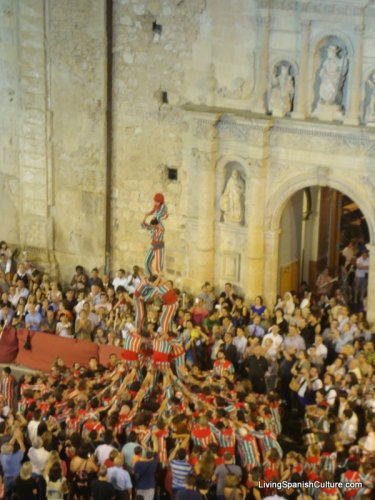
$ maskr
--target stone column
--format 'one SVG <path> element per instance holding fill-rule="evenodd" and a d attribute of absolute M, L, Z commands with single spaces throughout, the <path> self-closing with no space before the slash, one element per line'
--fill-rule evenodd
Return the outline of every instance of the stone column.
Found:
<path fill-rule="evenodd" d="M 299 72 L 296 78 L 296 93 L 294 105 L 294 111 L 292 116 L 299 119 L 303 119 L 308 115 L 307 100 L 308 70 L 310 37 L 310 31 L 311 21 L 307 19 L 303 19 L 301 22 L 301 39 L 299 68 Z"/>
<path fill-rule="evenodd" d="M 265 250 L 264 271 L 264 297 L 268 307 L 272 307 L 275 303 L 277 292 L 278 267 L 279 255 L 279 242 L 281 230 L 280 229 L 266 231 L 264 237 Z"/>
<path fill-rule="evenodd" d="M 252 300 L 258 295 L 263 295 L 264 263 L 264 229 L 263 225 L 264 217 L 264 205 L 266 182 L 266 177 L 254 174 L 253 168 L 247 182 L 247 224 L 248 228 L 247 247 L 247 278 L 246 295 Z"/>
<path fill-rule="evenodd" d="M 269 31 L 270 23 L 268 11 L 267 14 L 262 14 L 257 17 L 257 29 L 259 42 L 257 48 L 257 62 L 258 62 L 256 79 L 257 81 L 257 85 L 255 97 L 255 101 L 253 104 L 253 109 L 255 112 L 264 113 L 266 112 L 266 97 L 268 86 L 268 76 L 269 68 L 268 70 L 269 48 Z"/>
<path fill-rule="evenodd" d="M 194 175 L 194 191 L 190 200 L 196 204 L 197 216 L 196 220 L 195 235 L 193 241 L 193 259 L 190 271 L 194 284 L 200 286 L 206 281 L 213 282 L 214 272 L 214 231 L 215 209 L 215 161 L 211 151 L 204 151 L 193 148 L 193 156 L 195 160 L 196 167 Z"/>
<path fill-rule="evenodd" d="M 354 58 L 352 63 L 353 65 L 350 89 L 350 101 L 348 110 L 346 111 L 346 115 L 344 122 L 351 125 L 358 125 L 360 119 L 361 109 L 361 86 L 362 76 L 363 54 L 363 41 L 364 25 L 362 24 L 355 27 L 356 38 Z"/>
<path fill-rule="evenodd" d="M 369 271 L 368 275 L 367 306 L 367 318 L 370 323 L 375 323 L 375 244 L 368 244 L 367 248 L 369 251 Z"/>

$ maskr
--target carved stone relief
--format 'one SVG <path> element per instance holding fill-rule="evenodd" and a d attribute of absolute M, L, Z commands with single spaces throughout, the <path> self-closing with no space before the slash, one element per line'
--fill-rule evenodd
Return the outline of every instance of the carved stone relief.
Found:
<path fill-rule="evenodd" d="M 216 101 L 216 96 L 218 88 L 218 81 L 216 77 L 216 70 L 214 64 L 210 64 L 207 69 L 207 73 L 202 79 L 197 82 L 197 86 L 200 93 L 199 102 L 208 106 L 214 106 Z"/>
<path fill-rule="evenodd" d="M 240 254 L 232 252 L 226 252 L 222 255 L 221 266 L 221 273 L 222 279 L 230 281 L 238 282 L 240 279 Z"/>
<path fill-rule="evenodd" d="M 371 157 L 375 156 L 375 144 L 371 137 L 367 138 L 363 136 L 341 134 L 326 131 L 295 129 L 289 129 L 285 127 L 281 127 L 271 133 L 270 144 L 273 147 L 279 146 L 279 147 L 303 150 L 308 151 L 319 151 L 325 153 L 332 154 L 336 151 L 340 151 L 340 155 L 352 155 L 358 157 Z"/>

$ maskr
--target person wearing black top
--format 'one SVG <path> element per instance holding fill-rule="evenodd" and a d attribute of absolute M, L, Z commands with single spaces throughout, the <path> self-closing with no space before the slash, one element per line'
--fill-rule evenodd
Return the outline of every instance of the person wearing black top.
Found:
<path fill-rule="evenodd" d="M 113 485 L 107 481 L 107 468 L 103 466 L 99 468 L 98 474 L 98 478 L 91 481 L 90 485 L 91 495 L 93 500 L 104 500 L 102 499 L 114 500 L 116 497 L 116 491 Z"/>
<path fill-rule="evenodd" d="M 229 333 L 225 333 L 224 338 L 224 344 L 221 348 L 221 349 L 225 354 L 225 358 L 232 363 L 235 368 L 237 367 L 238 359 L 238 353 L 236 348 L 234 344 L 233 343 L 233 338 L 231 334 Z"/>
<path fill-rule="evenodd" d="M 32 477 L 32 469 L 31 462 L 27 461 L 21 466 L 20 475 L 16 479 L 14 489 L 14 494 L 12 499 L 17 500 L 29 500 L 38 499 L 38 487 L 36 479 Z"/>
<path fill-rule="evenodd" d="M 307 322 L 306 318 L 301 318 L 299 323 L 300 333 L 305 342 L 306 348 L 307 349 L 311 347 L 314 343 L 315 339 L 315 331 L 314 326 Z"/>
<path fill-rule="evenodd" d="M 246 371 L 252 384 L 254 392 L 260 394 L 265 394 L 266 390 L 265 375 L 268 369 L 268 363 L 266 359 L 261 352 L 261 346 L 256 346 L 253 355 L 249 356 L 244 362 L 245 371 Z"/>

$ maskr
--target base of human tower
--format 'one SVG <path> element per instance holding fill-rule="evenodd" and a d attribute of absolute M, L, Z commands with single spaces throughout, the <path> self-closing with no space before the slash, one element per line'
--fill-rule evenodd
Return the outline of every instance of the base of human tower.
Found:
<path fill-rule="evenodd" d="M 124 340 L 124 348 L 121 354 L 121 358 L 128 367 L 132 368 L 136 366 L 142 368 L 146 366 L 158 370 L 165 370 L 173 367 L 176 374 L 180 376 L 181 367 L 185 366 L 185 352 L 184 348 L 170 337 L 166 335 L 161 335 L 154 338 L 151 342 L 147 342 L 147 339 L 138 334 L 138 332 L 134 331 L 127 334 Z"/>

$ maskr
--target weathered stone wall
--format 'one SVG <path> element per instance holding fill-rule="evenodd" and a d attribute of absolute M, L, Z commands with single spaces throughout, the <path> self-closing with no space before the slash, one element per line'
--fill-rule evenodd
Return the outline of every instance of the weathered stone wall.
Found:
<path fill-rule="evenodd" d="M 160 191 L 165 194 L 171 216 L 166 222 L 166 271 L 177 279 L 184 271 L 186 255 L 185 218 L 187 211 L 187 192 L 183 188 L 187 181 L 188 172 L 183 162 L 183 137 L 187 127 L 184 118 L 184 113 L 179 106 L 184 103 L 184 84 L 185 80 L 184 61 L 191 58 L 192 46 L 199 33 L 200 18 L 204 11 L 205 2 L 201 0 L 178 2 L 173 0 L 140 2 L 119 0 L 115 3 L 114 120 L 114 163 L 112 200 L 113 204 L 113 254 L 112 263 L 114 268 L 122 265 L 129 269 L 135 262 L 142 265 L 149 243 L 149 235 L 139 227 L 145 213 L 152 208 L 153 193 Z M 178 169 L 178 181 L 169 181 L 167 175 L 167 167 Z M 161 35 L 152 31 L 154 21 L 161 26 Z M 162 92 L 167 92 L 168 103 L 162 103 Z"/>
<path fill-rule="evenodd" d="M 373 204 L 373 125 L 368 112 L 375 92 L 369 78 L 375 71 L 375 40 L 374 6 L 367 0 L 337 0 L 331 2 L 290 0 L 114 0 L 113 134 L 112 211 L 112 270 L 121 266 L 129 270 L 135 263 L 142 265 L 150 236 L 139 227 L 145 212 L 151 209 L 153 193 L 164 192 L 171 216 L 166 222 L 166 271 L 179 285 L 195 289 L 207 278 L 220 285 L 231 280 L 251 296 L 264 291 L 271 301 L 276 289 L 279 228 L 285 193 L 290 196 L 306 182 L 340 188 L 361 205 L 370 226 L 375 219 Z M 56 261 L 64 278 L 71 275 L 75 263 L 86 263 L 88 267 L 104 265 L 105 221 L 105 118 L 106 72 L 105 0 L 0 0 L 4 14 L 0 18 L 1 58 L 0 86 L 6 118 L 1 121 L 0 187 L 5 193 L 0 202 L 0 210 L 19 216 L 4 228 L 4 238 L 43 251 L 43 262 L 52 267 Z M 328 40 L 337 40 L 345 47 L 348 64 L 341 110 L 317 108 L 318 70 L 325 58 Z M 227 165 L 236 163 L 245 181 L 245 215 L 240 225 L 223 221 L 219 200 L 226 184 Z M 293 79 L 294 96 L 286 109 L 271 108 L 271 91 L 280 63 L 286 64 Z M 177 169 L 178 181 L 168 179 L 168 168 Z M 345 182 L 339 180 L 345 168 Z M 273 212 L 280 214 L 276 223 Z"/>
<path fill-rule="evenodd" d="M 18 66 L 17 55 L 18 51 L 17 38 L 17 4 L 11 0 L 0 0 L 0 100 L 1 104 L 0 121 L 0 215 L 1 219 L 0 228 L 0 238 L 13 242 L 19 241 L 19 216 L 17 208 L 19 197 L 19 139 L 17 114 L 20 107 L 20 97 L 18 75 Z"/>
<path fill-rule="evenodd" d="M 105 23 L 105 2 L 101 0 L 92 1 L 88 0 L 49 0 L 48 31 L 48 43 L 50 70 L 52 125 L 53 210 L 52 215 L 55 222 L 55 254 L 63 275 L 71 275 L 74 267 L 78 262 L 86 264 L 90 267 L 104 265 L 105 183 L 105 120 L 106 78 L 105 68 L 106 52 Z"/>

